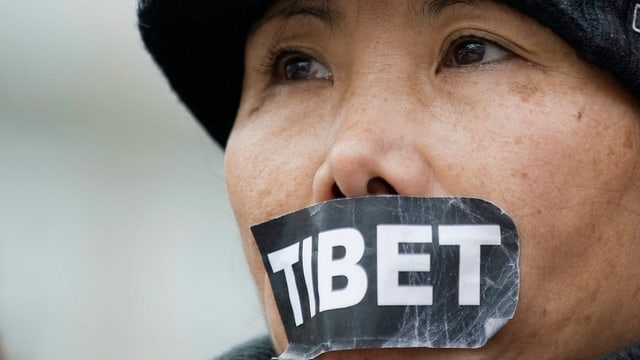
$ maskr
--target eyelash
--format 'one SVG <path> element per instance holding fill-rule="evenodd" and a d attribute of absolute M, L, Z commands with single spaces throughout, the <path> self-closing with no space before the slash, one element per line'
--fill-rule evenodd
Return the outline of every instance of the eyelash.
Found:
<path fill-rule="evenodd" d="M 267 50 L 267 54 L 262 62 L 259 66 L 260 73 L 272 76 L 276 78 L 277 66 L 281 60 L 288 56 L 298 54 L 302 56 L 312 56 L 307 55 L 299 48 L 291 46 L 280 46 L 273 43 Z"/>
<path fill-rule="evenodd" d="M 480 34 L 470 31 L 459 33 L 454 37 L 449 37 L 452 39 L 445 41 L 440 54 L 440 59 L 437 72 L 441 71 L 447 67 L 460 68 L 489 65 L 516 57 L 517 55 L 506 47 L 500 44 L 500 42 L 493 40 L 491 36 L 484 33 Z M 477 64 L 452 65 L 453 53 L 456 47 L 464 43 L 470 43 L 475 41 L 482 43 L 486 46 L 492 46 L 494 51 L 498 51 L 503 53 L 503 58 L 496 60 L 487 61 Z"/>
<path fill-rule="evenodd" d="M 258 69 L 261 74 L 270 75 L 274 72 L 274 67 L 277 62 L 281 57 L 283 53 L 290 53 L 294 51 L 292 48 L 283 47 L 279 47 L 275 45 L 271 45 L 267 50 L 266 55 L 264 59 L 260 64 Z"/>
<path fill-rule="evenodd" d="M 516 56 L 515 54 L 503 46 L 494 41 L 481 36 L 470 34 L 460 34 L 450 41 L 447 41 L 440 56 L 441 59 L 437 68 L 437 72 L 441 72 L 443 69 L 454 68 L 464 68 L 476 66 L 481 66 L 496 63 Z M 285 59 L 291 56 L 299 56 L 300 58 L 309 59 L 324 64 L 323 60 L 319 60 L 316 56 L 309 55 L 309 51 L 303 48 L 292 46 L 283 46 L 276 44 L 272 44 L 268 49 L 264 61 L 262 61 L 259 67 L 260 73 L 267 75 L 275 82 L 287 82 L 296 80 L 278 79 L 281 62 Z M 470 43 L 474 41 L 488 46 L 492 46 L 499 51 L 503 52 L 505 56 L 501 59 L 478 63 L 464 64 L 460 65 L 452 64 L 455 47 L 466 42 Z"/>

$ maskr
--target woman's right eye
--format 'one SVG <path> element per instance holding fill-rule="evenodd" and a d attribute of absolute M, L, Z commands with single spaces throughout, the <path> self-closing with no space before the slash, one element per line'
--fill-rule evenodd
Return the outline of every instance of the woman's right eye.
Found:
<path fill-rule="evenodd" d="M 275 77 L 278 82 L 306 81 L 312 80 L 332 80 L 333 76 L 332 72 L 322 63 L 307 55 L 299 53 L 286 53 L 278 56 L 274 62 L 274 73 Z"/>

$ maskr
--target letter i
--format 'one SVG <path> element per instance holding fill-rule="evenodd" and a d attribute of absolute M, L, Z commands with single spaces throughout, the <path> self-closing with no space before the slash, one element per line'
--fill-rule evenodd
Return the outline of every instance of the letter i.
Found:
<path fill-rule="evenodd" d="M 310 317 L 313 318 L 316 314 L 316 304 L 314 284 L 313 278 L 312 259 L 312 239 L 313 238 L 309 237 L 303 240 L 302 252 L 303 272 L 305 280 L 308 296 L 309 301 Z"/>

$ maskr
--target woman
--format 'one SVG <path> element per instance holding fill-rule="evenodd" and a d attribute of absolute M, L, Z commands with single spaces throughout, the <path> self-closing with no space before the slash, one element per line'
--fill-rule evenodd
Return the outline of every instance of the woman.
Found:
<path fill-rule="evenodd" d="M 498 205 L 512 217 L 520 237 L 519 303 L 513 319 L 478 349 L 378 346 L 323 352 L 321 359 L 594 359 L 640 339 L 640 271 L 636 265 L 640 252 L 640 101 L 640 36 L 637 1 L 428 1 L 338 0 L 223 2 L 152 0 L 140 6 L 140 25 L 144 40 L 183 101 L 225 149 L 226 181 L 246 255 L 263 303 L 275 354 L 280 354 L 291 345 L 268 278 L 276 271 L 268 268 L 250 227 L 310 205 L 340 198 L 351 199 L 375 195 L 397 195 L 425 198 L 458 197 L 483 199 Z M 238 358 L 270 358 L 262 342 L 241 349 Z M 638 348 L 632 346 L 610 356 L 638 357 Z"/>

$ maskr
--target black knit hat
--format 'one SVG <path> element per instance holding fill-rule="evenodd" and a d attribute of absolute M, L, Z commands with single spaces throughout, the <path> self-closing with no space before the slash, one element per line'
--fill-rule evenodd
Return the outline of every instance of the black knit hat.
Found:
<path fill-rule="evenodd" d="M 167 77 L 173 89 L 214 139 L 224 148 L 236 114 L 242 87 L 245 42 L 251 25 L 259 19 L 273 1 L 269 0 L 140 0 L 138 12 L 140 32 L 145 45 Z M 640 0 L 501 0 L 507 5 L 531 17 L 552 30 L 575 49 L 580 57 L 611 73 L 636 96 L 640 99 Z"/>

